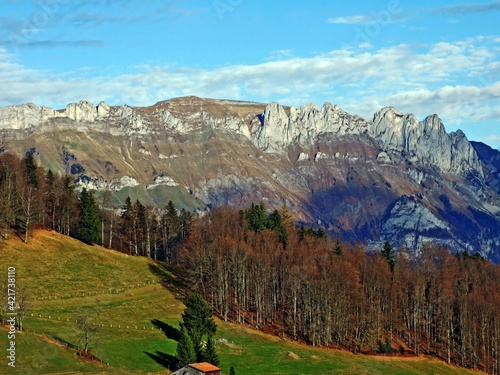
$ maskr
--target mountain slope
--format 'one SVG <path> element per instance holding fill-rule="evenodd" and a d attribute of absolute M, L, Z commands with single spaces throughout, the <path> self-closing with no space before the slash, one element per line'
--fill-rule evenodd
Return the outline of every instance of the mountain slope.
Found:
<path fill-rule="evenodd" d="M 24 284 L 30 291 L 33 308 L 23 324 L 28 331 L 17 335 L 17 372 L 23 374 L 104 374 L 170 374 L 165 366 L 174 358 L 176 349 L 175 334 L 184 306 L 174 295 L 177 280 L 181 275 L 159 263 L 143 257 L 132 257 L 97 246 L 89 246 L 54 232 L 37 231 L 27 245 L 14 236 L 0 246 L 0 252 L 16 270 L 18 285 Z M 217 346 L 223 371 L 227 375 L 230 366 L 234 366 L 238 374 L 377 374 L 479 374 L 479 372 L 454 367 L 429 357 L 393 357 L 354 355 L 348 352 L 308 346 L 259 332 L 240 325 L 218 321 L 217 339 L 223 339 Z M 97 340 L 92 343 L 93 353 L 107 365 L 86 363 L 78 359 L 71 345 L 77 345 L 77 329 L 74 321 L 85 311 L 98 325 Z M 7 329 L 0 326 L 0 345 L 7 348 Z M 0 277 L 2 283 L 7 272 Z"/>
<path fill-rule="evenodd" d="M 401 245 L 417 251 L 422 242 L 432 241 L 446 245 L 453 251 L 478 251 L 496 262 L 500 261 L 500 203 L 498 178 L 491 169 L 492 162 L 459 131 L 448 134 L 436 114 L 419 122 L 413 115 L 403 114 L 391 107 L 382 108 L 370 121 L 343 111 L 340 107 L 326 103 L 320 108 L 313 104 L 296 108 L 270 104 L 185 97 L 157 103 L 149 107 L 110 106 L 103 102 L 97 106 L 84 101 L 57 111 L 31 104 L 0 108 L 0 148 L 23 155 L 27 151 L 33 152 L 43 165 L 61 173 L 72 173 L 80 185 L 99 190 L 109 188 L 116 192 L 116 203 L 121 203 L 127 194 L 144 202 L 164 205 L 170 196 L 179 206 L 202 211 L 208 208 L 227 204 L 242 207 L 261 200 L 273 209 L 286 204 L 299 222 L 322 226 L 333 234 L 347 240 L 369 241 L 370 248 L 377 249 L 388 239 L 394 246 Z"/>

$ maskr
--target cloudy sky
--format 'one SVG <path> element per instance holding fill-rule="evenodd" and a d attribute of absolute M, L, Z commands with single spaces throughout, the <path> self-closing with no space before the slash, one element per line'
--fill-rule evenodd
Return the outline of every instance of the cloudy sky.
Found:
<path fill-rule="evenodd" d="M 374 112 L 385 106 L 393 106 L 405 113 L 414 113 L 420 119 L 435 113 L 441 117 L 448 131 L 462 129 L 471 140 L 483 141 L 496 148 L 500 147 L 500 1 L 475 1 L 383 0 L 339 2 L 327 0 L 310 1 L 228 0 L 84 0 L 3 0 L 0 4 L 0 106 L 32 102 L 57 108 L 84 99 L 97 103 L 102 100 L 114 105 L 148 105 L 177 96 L 195 95 L 204 97 L 248 100 L 298 106 L 312 102 L 321 105 L 326 101 L 337 104 L 345 110 L 370 119 Z"/>

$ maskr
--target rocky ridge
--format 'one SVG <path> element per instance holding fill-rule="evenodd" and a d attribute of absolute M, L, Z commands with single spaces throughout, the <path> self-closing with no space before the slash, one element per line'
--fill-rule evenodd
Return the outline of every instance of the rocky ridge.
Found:
<path fill-rule="evenodd" d="M 321 109 L 313 104 L 287 109 L 278 103 L 270 103 L 263 112 L 248 125 L 243 118 L 227 117 L 214 117 L 203 111 L 194 113 L 189 119 L 178 118 L 167 109 L 153 120 L 161 121 L 166 132 L 188 133 L 202 124 L 216 130 L 221 130 L 240 134 L 251 140 L 260 149 L 269 153 L 285 153 L 289 147 L 296 145 L 303 147 L 313 146 L 320 134 L 328 134 L 334 137 L 349 135 L 370 135 L 380 143 L 384 153 L 379 154 L 379 158 L 388 161 L 390 154 L 403 155 L 411 162 L 421 162 L 435 166 L 445 173 L 461 174 L 474 171 L 484 178 L 483 166 L 474 148 L 462 131 L 447 133 L 442 122 L 437 115 L 432 115 L 419 122 L 414 115 L 408 114 L 404 115 L 391 106 L 376 112 L 371 123 L 358 116 L 349 115 L 338 106 L 326 102 Z M 110 126 L 98 126 L 113 120 L 121 125 L 120 130 L 126 135 L 146 136 L 155 130 L 152 122 L 131 106 L 111 107 L 103 101 L 97 105 L 83 100 L 78 103 L 71 103 L 63 110 L 54 110 L 49 107 L 39 107 L 31 103 L 0 108 L 0 131 L 22 131 L 26 134 L 43 132 L 47 123 L 54 119 L 69 119 L 75 127 L 94 124 L 91 130 L 110 131 Z"/>
<path fill-rule="evenodd" d="M 110 106 L 103 101 L 96 105 L 86 101 L 69 104 L 62 110 L 28 104 L 0 108 L 0 145 L 2 150 L 24 154 L 29 143 L 42 164 L 65 173 L 73 173 L 79 184 L 97 190 L 112 189 L 117 195 L 134 192 L 147 203 L 163 202 L 162 194 L 174 194 L 184 206 L 197 210 L 227 204 L 243 207 L 251 202 L 262 201 L 275 209 L 286 203 L 302 223 L 323 226 L 334 235 L 347 239 L 369 241 L 375 249 L 385 240 L 416 250 L 424 241 L 433 241 L 457 250 L 479 251 L 493 259 L 500 260 L 500 232 L 494 233 L 500 219 L 500 182 L 499 155 L 468 141 L 462 131 L 447 133 L 441 120 L 435 114 L 419 121 L 412 114 L 403 114 L 391 107 L 380 109 L 370 121 L 343 111 L 339 106 L 326 103 L 320 108 L 314 104 L 293 108 L 274 103 L 267 104 L 186 97 L 160 102 L 150 107 Z M 470 230 L 460 230 L 465 222 Z"/>

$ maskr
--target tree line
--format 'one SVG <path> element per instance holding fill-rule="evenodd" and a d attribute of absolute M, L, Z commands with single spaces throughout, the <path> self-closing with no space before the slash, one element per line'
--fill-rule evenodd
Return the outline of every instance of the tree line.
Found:
<path fill-rule="evenodd" d="M 182 208 L 179 212 L 171 200 L 166 207 L 145 206 L 138 200 L 134 202 L 128 197 L 122 207 L 115 207 L 112 201 L 112 192 L 106 189 L 99 198 L 85 188 L 78 192 L 71 177 L 58 175 L 37 165 L 36 160 L 32 153 L 28 153 L 22 158 L 3 152 L 0 156 L 0 235 L 6 239 L 13 233 L 19 236 L 23 241 L 28 242 L 31 229 L 35 227 L 45 227 L 76 238 L 88 244 L 97 244 L 134 255 L 141 255 L 159 260 L 172 261 L 176 254 L 175 250 L 188 236 L 193 218 L 192 213 Z"/>
<path fill-rule="evenodd" d="M 367 253 L 364 247 L 330 239 L 314 230 L 295 227 L 286 208 L 264 216 L 263 207 L 252 205 L 249 209 L 241 211 L 231 208 L 220 208 L 195 221 L 190 235 L 180 251 L 179 262 L 190 274 L 194 287 L 208 302 L 213 311 L 223 319 L 249 325 L 316 346 L 344 348 L 355 353 L 404 353 L 418 356 L 422 354 L 434 356 L 452 364 L 484 371 L 491 374 L 500 374 L 500 268 L 478 256 L 470 256 L 466 253 L 454 256 L 445 248 L 430 244 L 424 246 L 419 256 L 411 256 L 402 250 L 397 255 L 388 242 L 379 253 Z"/>

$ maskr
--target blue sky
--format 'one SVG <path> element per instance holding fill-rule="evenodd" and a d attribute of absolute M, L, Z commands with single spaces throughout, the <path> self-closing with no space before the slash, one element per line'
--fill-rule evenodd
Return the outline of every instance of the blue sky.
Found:
<path fill-rule="evenodd" d="M 39 0 L 33 1 L 3 0 L 0 5 L 0 106 L 32 102 L 57 108 L 84 99 L 97 103 L 102 100 L 114 105 L 152 105 L 158 101 L 186 95 L 265 102 L 277 101 L 285 105 L 322 104 L 327 101 L 338 105 L 347 111 L 370 119 L 374 112 L 385 106 L 393 106 L 405 113 L 413 113 L 420 119 L 435 113 L 441 117 L 448 131 L 462 129 L 471 140 L 483 141 L 496 148 L 500 147 L 500 1 L 424 1 L 404 0 L 335 2 L 331 1 L 191 0 L 134 1 L 122 0 Z"/>

